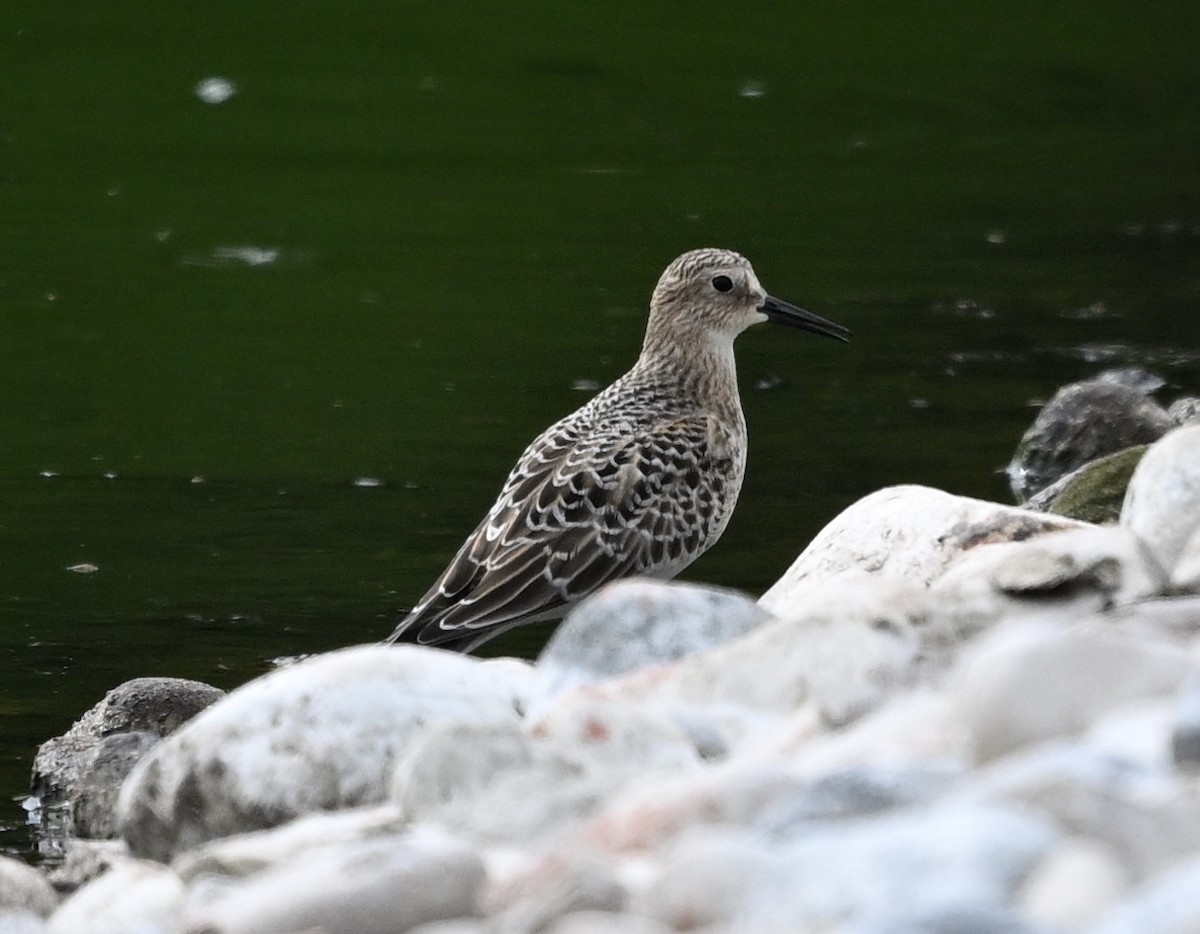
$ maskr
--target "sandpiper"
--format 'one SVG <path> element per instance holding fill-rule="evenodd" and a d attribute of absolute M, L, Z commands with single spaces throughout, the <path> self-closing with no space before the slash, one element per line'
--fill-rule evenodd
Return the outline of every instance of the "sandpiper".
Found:
<path fill-rule="evenodd" d="M 737 385 L 733 341 L 752 324 L 773 321 L 845 341 L 848 329 L 767 294 L 744 256 L 722 249 L 698 249 L 681 255 L 666 268 L 653 292 L 643 347 L 635 366 L 581 408 L 549 427 L 527 447 L 505 482 L 496 502 L 438 579 L 390 637 L 466 651 L 521 623 L 558 618 L 574 603 L 613 579 L 636 575 L 670 579 L 712 546 L 725 530 L 743 482 L 748 438 Z"/>

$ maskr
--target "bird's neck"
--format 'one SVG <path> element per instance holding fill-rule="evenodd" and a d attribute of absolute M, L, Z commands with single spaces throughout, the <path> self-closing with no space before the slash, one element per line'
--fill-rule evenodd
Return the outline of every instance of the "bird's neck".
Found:
<path fill-rule="evenodd" d="M 683 335 L 663 335 L 648 330 L 641 354 L 635 368 L 662 381 L 672 383 L 702 406 L 725 412 L 732 418 L 741 418 L 733 337 L 708 331 Z"/>

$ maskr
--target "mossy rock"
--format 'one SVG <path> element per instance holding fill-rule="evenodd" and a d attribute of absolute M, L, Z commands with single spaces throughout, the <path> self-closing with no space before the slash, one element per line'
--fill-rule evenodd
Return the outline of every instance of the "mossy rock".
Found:
<path fill-rule="evenodd" d="M 1094 460 L 1075 470 L 1041 493 L 1027 504 L 1027 508 L 1097 524 L 1115 523 L 1119 520 L 1127 486 L 1134 470 L 1150 445 L 1137 445 Z"/>

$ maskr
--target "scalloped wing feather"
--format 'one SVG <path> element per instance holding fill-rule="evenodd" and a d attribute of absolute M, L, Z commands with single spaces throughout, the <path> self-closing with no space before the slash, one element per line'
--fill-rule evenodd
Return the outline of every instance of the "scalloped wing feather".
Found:
<path fill-rule="evenodd" d="M 418 640 L 425 643 L 478 642 L 518 623 L 558 615 L 564 608 L 611 580 L 633 574 L 671 576 L 715 542 L 736 499 L 738 467 L 712 417 L 694 414 L 648 425 L 617 421 L 586 431 L 577 416 L 552 426 L 530 445 L 510 474 L 493 509 L 465 543 L 439 579 L 391 638 L 416 628 Z"/>

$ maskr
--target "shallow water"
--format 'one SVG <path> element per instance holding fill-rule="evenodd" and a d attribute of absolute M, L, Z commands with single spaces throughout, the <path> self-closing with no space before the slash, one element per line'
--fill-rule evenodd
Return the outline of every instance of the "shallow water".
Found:
<path fill-rule="evenodd" d="M 826 521 L 861 495 L 888 484 L 914 481 L 985 498 L 1007 498 L 1001 469 L 1034 410 L 1059 384 L 1115 365 L 1146 365 L 1169 380 L 1164 396 L 1200 391 L 1200 77 L 1193 60 L 1200 13 L 1187 4 L 1025 5 L 951 11 L 924 3 L 830 5 L 826 11 L 693 3 L 686 14 L 632 4 L 415 7 L 390 4 L 209 4 L 171 9 L 139 0 L 85 12 L 54 0 L 14 0 L 0 44 L 8 98 L 0 126 L 0 383 L 5 413 L 0 459 L 0 712 L 0 790 L 20 796 L 37 742 L 57 733 L 119 681 L 146 673 L 194 677 L 231 688 L 281 657 L 379 638 L 422 592 L 487 506 L 516 455 L 536 432 L 622 372 L 637 354 L 649 291 L 665 263 L 692 246 L 725 245 L 749 255 L 767 289 L 854 329 L 850 346 L 761 327 L 738 342 L 751 446 L 749 481 L 727 537 L 685 576 L 761 592 Z M 0 850 L 28 851 L 17 804 L 0 814 Z M 545 630 L 513 633 L 497 650 L 533 654 Z"/>

